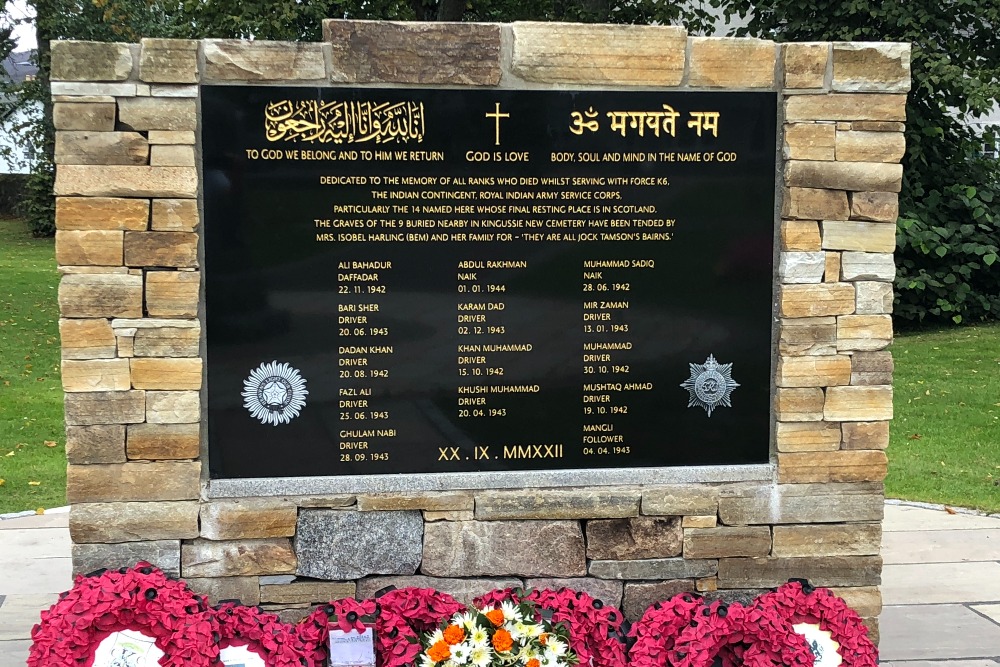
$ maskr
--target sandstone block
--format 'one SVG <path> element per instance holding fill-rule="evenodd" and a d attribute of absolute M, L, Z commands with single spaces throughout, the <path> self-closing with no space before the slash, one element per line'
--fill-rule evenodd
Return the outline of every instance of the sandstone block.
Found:
<path fill-rule="evenodd" d="M 876 421 L 874 422 L 850 422 L 842 424 L 843 438 L 843 450 L 885 450 L 889 444 L 889 421 Z"/>
<path fill-rule="evenodd" d="M 61 131 L 56 134 L 55 149 L 55 164 L 97 165 L 108 164 L 125 165 L 146 165 L 149 155 L 149 147 L 145 138 L 136 132 Z"/>
<path fill-rule="evenodd" d="M 849 356 L 843 355 L 831 356 L 802 356 L 780 357 L 778 362 L 776 382 L 778 387 L 824 387 L 850 384 L 851 372 L 851 360 Z"/>
<path fill-rule="evenodd" d="M 196 144 L 195 131 L 190 131 L 152 130 L 148 132 L 148 142 L 152 145 L 192 145 Z"/>
<path fill-rule="evenodd" d="M 778 388 L 775 394 L 775 413 L 778 420 L 788 422 L 804 422 L 821 421 L 823 417 L 824 394 L 821 388 Z"/>
<path fill-rule="evenodd" d="M 841 280 L 841 257 L 842 253 L 838 252 L 825 252 L 825 259 L 824 282 L 837 282 Z"/>
<path fill-rule="evenodd" d="M 134 356 L 134 336 L 124 336 L 118 335 L 116 338 L 118 351 L 117 353 L 119 358 L 127 359 Z"/>
<path fill-rule="evenodd" d="M 718 487 L 699 485 L 673 485 L 643 490 L 641 510 L 643 515 L 670 516 L 698 515 L 702 516 L 715 515 L 718 507 L 719 491 Z"/>
<path fill-rule="evenodd" d="M 150 164 L 154 166 L 189 166 L 193 167 L 196 165 L 194 147 L 189 145 L 154 145 L 150 147 Z"/>
<path fill-rule="evenodd" d="M 65 420 L 67 425 L 76 426 L 111 424 L 129 424 L 142 422 L 144 417 L 145 397 L 143 391 L 113 391 L 111 392 L 94 392 L 67 394 L 65 398 Z"/>
<path fill-rule="evenodd" d="M 778 452 L 785 452 L 837 451 L 841 444 L 841 430 L 839 424 L 820 422 L 791 423 L 779 422 L 776 425 L 776 441 Z"/>
<path fill-rule="evenodd" d="M 169 576 L 180 577 L 180 540 L 158 540 L 146 542 L 135 542 L 115 544 L 72 544 L 73 574 L 85 574 L 102 568 L 113 569 L 124 567 L 133 567 L 138 561 L 146 561 L 162 570 Z"/>
<path fill-rule="evenodd" d="M 194 100 L 180 98 L 176 99 L 145 97 L 135 97 L 133 98 L 123 98 L 118 100 L 119 120 L 122 125 L 137 131 L 159 130 L 178 131 L 192 131 L 197 129 L 196 104 Z"/>
<path fill-rule="evenodd" d="M 811 220 L 847 220 L 850 215 L 850 208 L 848 202 L 848 195 L 845 191 L 811 188 L 792 187 L 787 189 L 784 204 L 783 217 Z"/>
<path fill-rule="evenodd" d="M 195 391 L 148 391 L 146 395 L 146 408 L 145 421 L 152 424 L 181 424 L 198 423 L 201 419 L 199 392 Z"/>
<path fill-rule="evenodd" d="M 60 319 L 59 327 L 63 359 L 109 359 L 115 357 L 116 349 L 115 338 L 109 322 L 105 319 Z"/>
<path fill-rule="evenodd" d="M 586 561 L 583 534 L 577 521 L 473 521 L 469 522 L 438 522 L 425 525 L 422 573 L 437 576 L 461 576 L 506 575 L 536 577 L 570 577 L 586 575 Z M 546 538 L 539 540 L 541 534 Z"/>
<path fill-rule="evenodd" d="M 833 44 L 833 91 L 907 92 L 910 88 L 910 43 L 854 42 L 838 42 Z"/>
<path fill-rule="evenodd" d="M 814 221 L 782 220 L 781 225 L 781 249 L 787 251 L 817 251 L 821 249 L 821 239 L 818 222 Z"/>
<path fill-rule="evenodd" d="M 356 594 L 356 586 L 354 582 L 314 582 L 306 581 L 280 585 L 261 585 L 260 590 L 261 602 L 283 604 L 305 604 L 324 603 L 345 598 L 352 597 Z"/>
<path fill-rule="evenodd" d="M 68 462 L 74 464 L 125 463 L 125 425 L 96 425 L 94 426 L 66 426 L 66 451 Z"/>
<path fill-rule="evenodd" d="M 850 194 L 851 202 L 851 219 L 896 223 L 898 216 L 898 194 L 890 192 L 855 192 Z"/>
<path fill-rule="evenodd" d="M 146 277 L 146 305 L 148 313 L 155 317 L 197 317 L 198 309 L 200 290 L 200 272 L 149 271 Z"/>
<path fill-rule="evenodd" d="M 421 561 L 421 539 L 425 530 L 420 511 L 365 512 L 329 510 L 300 510 L 295 535 L 295 552 L 298 558 L 297 575 L 328 580 L 356 579 L 373 574 L 414 574 Z M 427 530 L 431 527 L 445 524 L 429 524 Z M 470 571 L 462 574 L 476 574 Z"/>
<path fill-rule="evenodd" d="M 128 458 L 132 460 L 152 460 L 197 459 L 200 451 L 200 424 L 191 424 L 133 424 L 128 427 L 126 450 Z"/>
<path fill-rule="evenodd" d="M 719 588 L 760 588 L 780 586 L 790 578 L 807 578 L 814 586 L 871 586 L 880 584 L 881 558 L 877 556 L 832 556 L 828 557 L 788 558 L 728 558 L 719 561 Z"/>
<path fill-rule="evenodd" d="M 445 510 L 441 511 L 433 510 L 422 510 L 424 522 L 443 521 L 470 521 L 475 520 L 474 511 L 470 510 Z"/>
<path fill-rule="evenodd" d="M 250 42 L 241 40 L 204 40 L 203 45 L 205 64 L 203 81 L 268 81 L 291 80 L 322 80 L 326 78 L 326 72 L 322 44 L 267 41 Z"/>
<path fill-rule="evenodd" d="M 180 390 L 200 390 L 202 382 L 202 360 L 198 358 L 134 358 L 130 360 L 132 385 L 137 389 Z"/>
<path fill-rule="evenodd" d="M 640 491 L 636 489 L 622 489 L 606 487 L 596 487 L 588 489 L 527 489 L 512 491 L 477 492 L 475 502 L 475 517 L 482 521 L 520 519 L 561 519 L 616 518 L 635 516 L 639 514 Z"/>
<path fill-rule="evenodd" d="M 70 535 L 75 543 L 114 543 L 174 539 L 190 539 L 198 536 L 198 501 L 181 501 L 177 502 L 124 502 L 75 504 L 71 508 L 69 520 Z"/>
<path fill-rule="evenodd" d="M 511 70 L 523 80 L 547 83 L 609 83 L 621 85 L 678 86 L 684 74 L 687 34 L 683 28 L 670 26 L 628 26 L 561 23 L 556 26 L 550 23 L 516 22 L 513 26 L 514 43 Z"/>
<path fill-rule="evenodd" d="M 100 230 L 145 230 L 149 219 L 149 202 L 145 200 L 96 197 L 57 197 L 56 202 L 56 228 L 61 231 Z"/>
<path fill-rule="evenodd" d="M 244 539 L 237 541 L 224 541 L 220 542 L 199 539 L 183 544 L 181 548 L 181 568 L 184 577 L 219 577 L 268 575 L 294 572 L 296 567 L 296 556 L 288 538 L 274 538 L 272 539 Z"/>
<path fill-rule="evenodd" d="M 779 352 L 783 355 L 831 355 L 836 354 L 836 317 L 831 317 L 799 318 L 781 319 L 779 333 Z"/>
<path fill-rule="evenodd" d="M 193 198 L 197 196 L 198 179 L 196 169 L 188 167 L 62 165 L 57 168 L 55 191 L 56 196 L 112 197 L 140 197 Z"/>
<path fill-rule="evenodd" d="M 524 587 L 540 590 L 550 590 L 557 591 L 564 588 L 585 593 L 607 605 L 620 607 L 623 594 L 623 581 L 588 578 L 530 578 L 525 581 Z"/>
<path fill-rule="evenodd" d="M 892 356 L 889 351 L 857 351 L 852 356 L 852 375 L 851 384 L 856 386 L 861 385 L 891 385 L 894 366 Z"/>
<path fill-rule="evenodd" d="M 860 131 L 883 132 L 905 132 L 905 123 L 901 122 L 883 121 L 856 121 L 852 123 L 852 129 Z"/>
<path fill-rule="evenodd" d="M 885 453 L 881 451 L 858 450 L 854 451 L 778 453 L 778 482 L 783 483 L 861 482 L 870 481 L 881 481 L 887 473 L 887 459 Z"/>
<path fill-rule="evenodd" d="M 796 123 L 785 126 L 784 147 L 784 154 L 787 159 L 810 160 L 835 160 L 835 149 L 837 133 L 835 125 L 830 123 L 821 124 L 813 123 Z"/>
<path fill-rule="evenodd" d="M 842 351 L 865 350 L 881 350 L 891 343 L 893 334 L 892 327 L 892 318 L 888 315 L 846 315 L 838 318 L 838 350 Z"/>
<path fill-rule="evenodd" d="M 863 618 L 877 617 L 882 612 L 882 596 L 878 587 L 873 586 L 869 587 L 843 587 L 831 588 L 832 592 L 842 599 Z"/>
<path fill-rule="evenodd" d="M 115 129 L 116 107 L 115 103 L 55 103 L 53 107 L 53 123 L 56 130 L 65 131 L 111 132 Z"/>
<path fill-rule="evenodd" d="M 718 517 L 713 515 L 714 516 L 686 516 L 682 518 L 681 528 L 715 528 L 718 524 Z"/>
<path fill-rule="evenodd" d="M 141 329 L 136 331 L 133 344 L 133 354 L 137 357 L 194 357 L 199 356 L 200 328 L 173 328 Z"/>
<path fill-rule="evenodd" d="M 323 24 L 324 40 L 332 44 L 333 55 L 331 79 L 338 83 L 361 83 L 372 82 L 468 85 L 497 85 L 500 80 L 500 26 L 496 24 L 450 23 L 421 23 L 374 21 L 369 22 L 325 20 Z"/>
<path fill-rule="evenodd" d="M 764 40 L 708 37 L 690 37 L 689 42 L 690 49 L 688 85 L 698 87 L 774 88 L 775 84 L 775 66 L 777 51 L 774 42 Z"/>
<path fill-rule="evenodd" d="M 194 233 L 174 232 L 137 232 L 125 232 L 124 243 L 124 258 L 126 265 L 141 267 L 196 267 L 198 263 L 197 257 L 198 235 Z"/>
<path fill-rule="evenodd" d="M 892 312 L 894 299 L 893 283 L 889 282 L 870 282 L 860 281 L 855 283 L 856 289 L 856 314 L 886 314 Z"/>
<path fill-rule="evenodd" d="M 360 494 L 357 498 L 358 511 L 389 510 L 419 510 L 442 511 L 470 511 L 474 509 L 474 496 L 467 492 L 430 492 L 426 493 L 402 494 Z"/>
<path fill-rule="evenodd" d="M 781 45 L 784 59 L 784 87 L 788 89 L 819 88 L 824 88 L 827 68 L 830 55 L 830 44 L 821 43 L 793 43 Z"/>
<path fill-rule="evenodd" d="M 139 78 L 144 82 L 167 83 L 198 83 L 197 63 L 198 42 L 191 40 L 142 38 L 139 66 Z"/>
<path fill-rule="evenodd" d="M 774 527 L 773 556 L 778 557 L 843 556 L 856 556 L 879 555 L 882 530 L 879 523 L 852 524 L 796 525 Z"/>
<path fill-rule="evenodd" d="M 132 462 L 120 464 L 69 466 L 67 472 L 67 501 L 71 504 L 90 502 L 192 500 L 199 497 L 201 464 L 197 462 L 173 461 L 169 462 Z"/>
<path fill-rule="evenodd" d="M 895 277 L 895 267 L 893 255 L 889 253 L 878 253 L 844 252 L 842 259 L 842 267 L 843 277 L 845 281 L 864 280 L 893 281 Z"/>
<path fill-rule="evenodd" d="M 683 552 L 685 559 L 706 559 L 739 556 L 768 556 L 771 550 L 771 528 L 764 526 L 732 527 L 721 526 L 713 528 L 697 529 L 684 529 Z"/>
<path fill-rule="evenodd" d="M 137 83 L 101 83 L 79 82 L 67 82 L 53 81 L 51 85 L 51 92 L 54 99 L 67 96 L 80 97 L 114 97 L 135 96 L 137 92 Z"/>
<path fill-rule="evenodd" d="M 795 95 L 787 98 L 785 104 L 785 122 L 822 121 L 905 121 L 905 111 L 906 95 L 896 94 L 840 94 Z"/>
<path fill-rule="evenodd" d="M 62 276 L 59 287 L 58 298 L 62 317 L 142 317 L 142 277 L 116 274 L 71 274 Z"/>
<path fill-rule="evenodd" d="M 865 162 L 878 162 L 895 163 L 900 161 L 905 153 L 905 139 L 902 133 L 856 131 L 838 132 L 836 134 L 836 159 L 840 161 Z"/>
<path fill-rule="evenodd" d="M 738 604 L 748 607 L 752 605 L 756 598 L 770 591 L 767 589 L 750 589 L 720 590 L 718 579 L 716 576 L 716 590 L 704 594 L 703 597 L 707 603 L 711 603 L 715 601 L 721 601 L 728 605 Z"/>
<path fill-rule="evenodd" d="M 85 41 L 53 41 L 51 48 L 51 80 L 56 81 L 125 81 L 130 75 L 133 62 L 131 52 L 127 44 Z"/>
<path fill-rule="evenodd" d="M 665 601 L 681 593 L 694 591 L 695 587 L 692 581 L 687 579 L 659 582 L 629 582 L 624 584 L 624 594 L 621 609 L 623 614 L 627 620 L 634 623 L 638 621 L 649 607 L 656 603 Z"/>
<path fill-rule="evenodd" d="M 289 537 L 294 536 L 297 518 L 297 507 L 292 503 L 278 499 L 241 499 L 237 500 L 218 500 L 205 503 L 200 507 L 201 537 L 211 540 L 229 540 L 253 538 Z"/>
<path fill-rule="evenodd" d="M 625 560 L 659 558 L 665 558 L 680 555 L 683 537 L 679 517 L 643 517 L 587 521 L 586 528 L 587 558 L 597 560 Z"/>
<path fill-rule="evenodd" d="M 810 188 L 824 188 L 834 190 L 867 191 L 877 190 L 881 191 L 900 192 L 903 166 L 897 164 L 862 162 L 846 162 L 791 160 L 785 164 L 785 181 L 788 186 Z"/>
<path fill-rule="evenodd" d="M 846 283 L 826 283 L 814 285 L 785 285 L 780 288 L 780 311 L 782 316 L 788 318 L 808 318 L 850 314 L 854 312 L 855 304 L 855 293 L 853 285 Z"/>
<path fill-rule="evenodd" d="M 154 97 L 183 98 L 197 98 L 199 95 L 199 86 L 194 85 L 153 84 L 150 88 L 150 94 Z"/>
<path fill-rule="evenodd" d="M 249 576 L 243 577 L 189 578 L 184 579 L 191 589 L 196 594 L 208 596 L 210 604 L 214 605 L 218 604 L 223 600 L 239 600 L 242 605 L 258 605 L 261 601 L 261 592 L 260 577 Z"/>
<path fill-rule="evenodd" d="M 791 484 L 765 485 L 740 491 L 721 497 L 719 515 L 725 525 L 752 525 L 881 521 L 883 514 L 882 485 L 872 483 L 830 484 Z"/>
<path fill-rule="evenodd" d="M 595 560 L 590 562 L 589 571 L 590 576 L 605 579 L 632 580 L 683 579 L 711 576 L 718 572 L 718 560 L 696 560 L 685 558 L 667 558 L 665 559 L 619 560 Z"/>
<path fill-rule="evenodd" d="M 103 103 L 112 104 L 116 102 L 115 97 L 108 95 L 65 95 L 53 94 L 51 98 L 54 103 Z M 70 84 L 55 82 L 60 86 L 67 85 L 75 85 Z"/>
<path fill-rule="evenodd" d="M 412 587 L 419 588 L 431 588 L 451 595 L 464 604 L 471 606 L 473 599 L 491 591 L 522 586 L 522 580 L 514 578 L 442 578 L 419 575 L 409 576 L 377 576 L 362 578 L 357 584 L 357 599 L 369 599 L 374 597 L 377 592 L 389 586 L 400 588 Z"/>
<path fill-rule="evenodd" d="M 192 199 L 157 199 L 152 201 L 152 222 L 151 227 L 153 231 L 174 232 L 194 232 L 200 223 L 200 215 L 198 209 L 197 201 Z"/>
<path fill-rule="evenodd" d="M 896 246 L 896 229 L 894 225 L 851 220 L 849 221 L 823 221 L 822 225 L 823 235 L 823 245 L 824 249 L 855 251 L 871 253 L 892 253 Z"/>
<path fill-rule="evenodd" d="M 354 506 L 356 502 L 356 496 L 352 494 L 334 494 L 330 495 L 288 496 L 285 499 L 295 503 L 297 507 L 304 508 L 321 508 L 325 509 L 334 508 L 345 508 Z"/>
<path fill-rule="evenodd" d="M 779 280 L 786 284 L 805 284 L 822 282 L 825 266 L 825 252 L 781 252 L 779 262 Z"/>
<path fill-rule="evenodd" d="M 121 266 L 123 259 L 123 231 L 100 230 L 72 231 L 56 230 L 56 263 L 63 266 Z"/>
<path fill-rule="evenodd" d="M 717 575 L 696 580 L 695 585 L 696 590 L 700 592 L 712 592 L 718 590 L 718 580 Z"/>
<path fill-rule="evenodd" d="M 130 389 L 129 363 L 127 359 L 99 359 L 95 360 L 63 360 L 61 364 L 61 373 L 63 390 L 67 392 L 122 391 Z"/>

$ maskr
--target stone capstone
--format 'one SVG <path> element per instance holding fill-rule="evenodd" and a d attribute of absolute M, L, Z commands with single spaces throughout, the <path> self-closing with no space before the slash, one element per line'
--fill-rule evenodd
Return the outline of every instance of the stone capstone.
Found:
<path fill-rule="evenodd" d="M 414 574 L 421 562 L 421 543 L 424 525 L 420 511 L 376 511 L 366 512 L 304 509 L 299 512 L 294 544 L 298 562 L 296 575 L 327 580 L 357 579 L 374 574 Z"/>
<path fill-rule="evenodd" d="M 131 52 L 128 44 L 84 41 L 53 41 L 51 47 L 51 80 L 56 81 L 125 81 L 132 71 L 133 61 Z"/>
<path fill-rule="evenodd" d="M 272 41 L 252 42 L 241 40 L 204 40 L 203 47 L 205 62 L 204 81 L 231 81 L 322 80 L 327 77 L 322 44 Z"/>

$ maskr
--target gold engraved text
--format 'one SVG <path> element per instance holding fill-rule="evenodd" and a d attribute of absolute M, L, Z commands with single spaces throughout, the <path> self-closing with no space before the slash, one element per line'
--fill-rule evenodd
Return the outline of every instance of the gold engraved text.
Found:
<path fill-rule="evenodd" d="M 423 103 L 407 101 L 393 103 L 362 101 L 281 100 L 268 103 L 265 109 L 265 131 L 268 141 L 316 142 L 321 143 L 360 143 L 372 141 L 376 143 L 409 142 L 422 142 L 425 133 Z"/>

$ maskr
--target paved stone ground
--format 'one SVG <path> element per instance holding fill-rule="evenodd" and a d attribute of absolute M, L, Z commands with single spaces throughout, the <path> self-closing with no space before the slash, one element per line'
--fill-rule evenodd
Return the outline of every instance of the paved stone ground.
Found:
<path fill-rule="evenodd" d="M 885 606 L 881 619 L 881 663 L 896 667 L 1000 667 L 1000 518 L 983 517 L 887 503 L 883 531 L 883 597 Z M 31 627 L 38 621 L 38 612 L 54 603 L 58 593 L 71 586 L 70 542 L 67 525 L 68 515 L 64 510 L 50 510 L 46 515 L 0 520 L 0 667 L 24 666 L 29 647 Z"/>

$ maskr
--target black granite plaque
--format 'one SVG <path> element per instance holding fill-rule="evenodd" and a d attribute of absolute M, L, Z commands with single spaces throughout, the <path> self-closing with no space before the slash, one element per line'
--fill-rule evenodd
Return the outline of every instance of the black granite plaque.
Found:
<path fill-rule="evenodd" d="M 776 100 L 775 93 L 719 93 L 224 87 L 202 88 L 208 412 L 211 475 L 226 478 L 606 468 L 762 463 L 768 460 L 770 416 Z"/>

